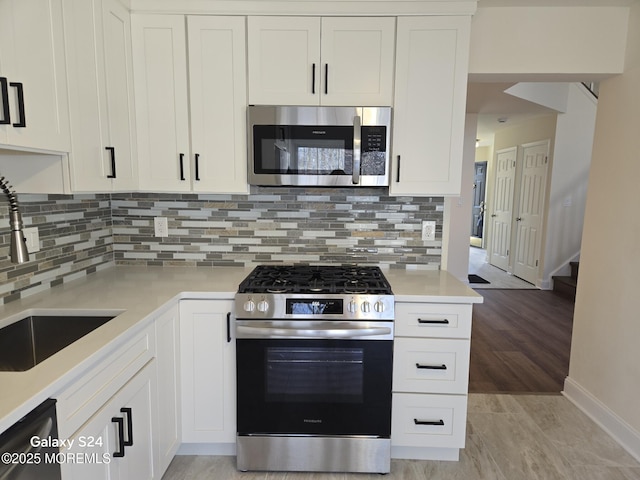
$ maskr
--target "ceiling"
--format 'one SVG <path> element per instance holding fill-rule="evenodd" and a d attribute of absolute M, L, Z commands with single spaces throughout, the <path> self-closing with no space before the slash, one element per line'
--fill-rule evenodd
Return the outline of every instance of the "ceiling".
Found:
<path fill-rule="evenodd" d="M 467 100 L 466 113 L 478 113 L 478 120 L 477 137 L 479 146 L 485 146 L 493 144 L 493 138 L 496 131 L 508 127 L 537 116 L 547 115 L 557 111 L 503 92 L 517 82 L 469 82 L 467 88 Z"/>

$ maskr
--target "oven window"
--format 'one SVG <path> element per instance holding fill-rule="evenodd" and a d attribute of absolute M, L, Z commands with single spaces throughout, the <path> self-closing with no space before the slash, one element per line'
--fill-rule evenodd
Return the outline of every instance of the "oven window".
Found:
<path fill-rule="evenodd" d="M 308 402 L 357 403 L 363 402 L 364 380 L 364 350 L 360 348 L 333 348 L 311 347 L 304 348 L 288 347 L 272 347 L 266 349 L 266 383 L 265 393 L 267 402 L 303 403 Z"/>

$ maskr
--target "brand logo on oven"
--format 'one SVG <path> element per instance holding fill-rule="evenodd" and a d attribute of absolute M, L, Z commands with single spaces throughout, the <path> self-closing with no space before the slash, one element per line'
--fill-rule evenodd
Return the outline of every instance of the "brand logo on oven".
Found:
<path fill-rule="evenodd" d="M 311 134 L 318 135 L 326 135 L 326 131 L 321 131 L 315 130 L 311 132 L 313 133 Z"/>
<path fill-rule="evenodd" d="M 303 419 L 303 421 L 304 423 L 319 424 L 323 422 L 323 420 L 321 419 Z"/>

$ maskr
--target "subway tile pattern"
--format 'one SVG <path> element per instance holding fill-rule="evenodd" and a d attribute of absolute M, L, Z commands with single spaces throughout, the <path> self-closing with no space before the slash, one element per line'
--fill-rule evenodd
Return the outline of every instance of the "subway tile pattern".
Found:
<path fill-rule="evenodd" d="M 0 199 L 0 302 L 6 303 L 115 265 L 208 266 L 240 266 L 271 263 L 368 263 L 390 268 L 439 269 L 441 261 L 442 206 L 444 202 L 442 197 L 391 197 L 384 188 L 347 189 L 266 187 L 253 187 L 249 195 L 180 194 L 134 193 L 69 195 L 18 195 L 24 227 L 38 226 L 41 251 L 30 255 L 30 262 L 20 265 L 11 264 L 9 256 L 9 209 L 5 199 Z M 421 224 L 423 220 L 436 220 L 436 241 L 421 241 Z M 154 236 L 154 217 L 168 217 L 169 236 L 161 238 Z"/>
<path fill-rule="evenodd" d="M 10 247 L 9 208 L 5 198 L 0 199 L 0 284 L 0 303 L 7 303 L 22 297 L 48 289 L 55 285 L 74 279 L 83 277 L 100 269 L 113 266 L 113 239 L 111 227 L 111 215 L 110 196 L 106 194 L 91 195 L 19 195 L 18 199 L 25 227 L 38 226 L 41 251 L 30 254 L 30 261 L 21 265 L 12 264 L 10 260 Z"/>
<path fill-rule="evenodd" d="M 117 265 L 208 266 L 243 266 L 255 264 L 304 263 L 365 263 L 397 268 L 438 269 L 441 263 L 442 197 L 391 197 L 386 188 L 320 188 L 252 187 L 249 195 L 169 194 L 142 193 L 112 194 L 112 210 L 115 260 Z M 421 224 L 423 220 L 436 220 L 437 234 L 435 241 L 427 242 L 421 240 Z M 169 237 L 159 238 L 154 236 L 154 217 L 168 218 Z"/>

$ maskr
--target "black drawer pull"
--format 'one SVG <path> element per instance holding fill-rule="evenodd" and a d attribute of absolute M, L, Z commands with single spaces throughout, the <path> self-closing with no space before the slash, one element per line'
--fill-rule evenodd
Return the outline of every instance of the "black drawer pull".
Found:
<path fill-rule="evenodd" d="M 181 153 L 179 155 L 179 162 L 180 176 L 180 180 L 183 181 L 185 180 L 184 171 L 184 155 L 185 154 Z"/>
<path fill-rule="evenodd" d="M 441 324 L 446 325 L 450 323 L 448 319 L 436 320 L 426 320 L 418 318 L 418 323 L 423 324 Z"/>
<path fill-rule="evenodd" d="M 415 425 L 423 425 L 440 426 L 444 426 L 444 422 L 443 420 L 433 421 L 425 421 L 419 420 L 414 418 L 414 421 Z"/>
<path fill-rule="evenodd" d="M 232 339 L 231 334 L 231 312 L 228 312 L 226 317 L 227 335 L 227 343 L 230 343 Z"/>
<path fill-rule="evenodd" d="M 124 428 L 124 419 L 120 417 L 112 417 L 111 422 L 118 424 L 118 449 L 113 453 L 113 457 L 125 457 L 125 451 Z"/>
<path fill-rule="evenodd" d="M 447 366 L 445 364 L 439 365 L 425 365 L 418 363 L 416 363 L 416 368 L 421 369 L 441 370 L 447 370 Z"/>
<path fill-rule="evenodd" d="M 8 82 L 6 77 L 0 77 L 0 93 L 2 97 L 2 104 L 3 116 L 0 121 L 0 125 L 5 124 L 11 124 L 10 115 L 9 99 L 8 86 Z"/>
<path fill-rule="evenodd" d="M 20 82 L 10 82 L 10 86 L 16 88 L 16 91 L 18 103 L 19 122 L 11 124 L 15 127 L 26 127 L 25 108 L 24 99 L 23 84 Z"/>
<path fill-rule="evenodd" d="M 199 156 L 200 156 L 197 152 L 195 155 L 195 179 L 196 181 L 200 181 L 199 170 Z"/>
<path fill-rule="evenodd" d="M 116 168 L 115 151 L 115 147 L 105 147 L 105 151 L 106 150 L 110 152 L 110 156 L 112 173 L 109 175 L 107 175 L 107 178 L 116 178 Z"/>
<path fill-rule="evenodd" d="M 133 446 L 133 425 L 132 412 L 132 408 L 128 407 L 124 407 L 120 409 L 120 412 L 127 415 L 127 427 L 128 439 L 124 441 L 124 432 L 123 435 L 123 442 L 124 446 Z"/>

